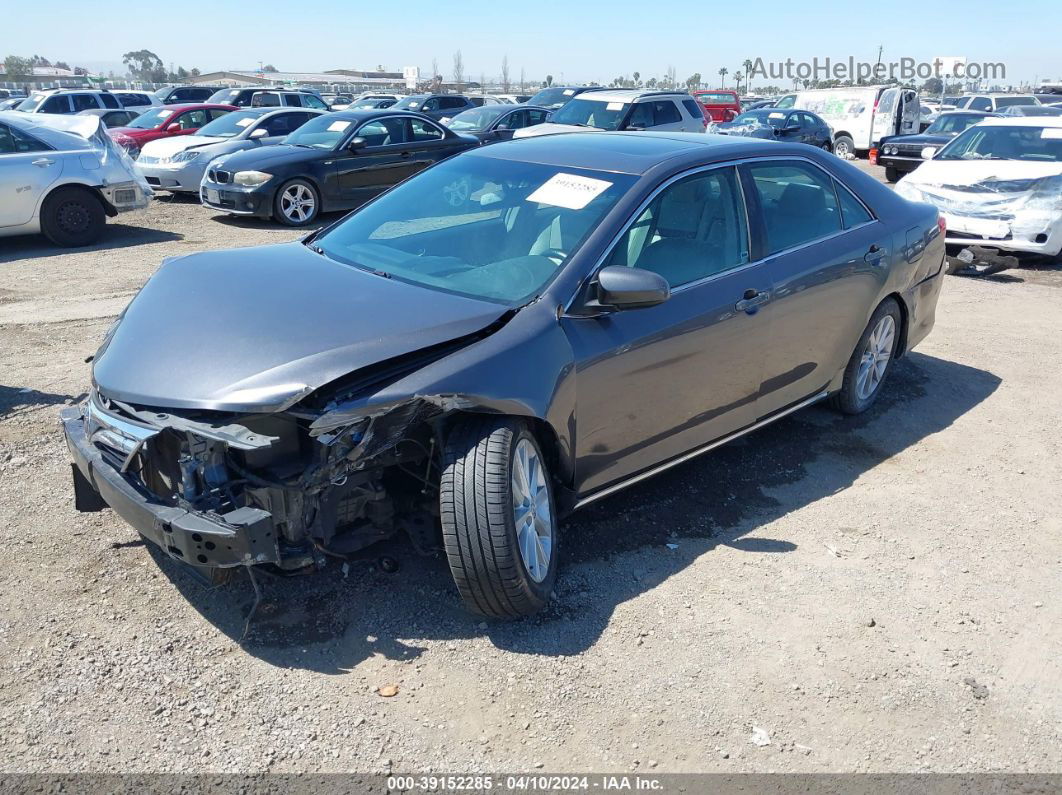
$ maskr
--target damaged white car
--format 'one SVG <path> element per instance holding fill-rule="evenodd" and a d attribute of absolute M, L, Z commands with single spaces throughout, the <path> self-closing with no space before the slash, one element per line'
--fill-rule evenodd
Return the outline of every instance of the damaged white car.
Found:
<path fill-rule="evenodd" d="M 1001 270 L 1000 263 L 1017 264 L 1013 256 L 1000 256 L 1000 252 L 1058 256 L 1062 248 L 1062 118 L 989 118 L 963 132 L 940 150 L 927 146 L 922 153 L 929 161 L 899 181 L 895 192 L 910 200 L 936 205 L 947 225 L 946 244 L 963 247 L 957 259 L 972 265 L 983 260 Z"/>
<path fill-rule="evenodd" d="M 108 216 L 146 207 L 152 195 L 150 187 L 134 170 L 133 161 L 110 139 L 98 116 L 39 114 L 0 111 L 0 236 L 42 233 L 54 244 L 62 246 L 82 246 L 92 244 L 101 234 Z"/>

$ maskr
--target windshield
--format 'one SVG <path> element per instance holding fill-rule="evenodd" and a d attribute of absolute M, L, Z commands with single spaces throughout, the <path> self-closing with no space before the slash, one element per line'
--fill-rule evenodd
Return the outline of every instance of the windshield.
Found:
<path fill-rule="evenodd" d="M 220 117 L 200 128 L 195 134 L 201 136 L 206 136 L 228 138 L 234 137 L 240 134 L 262 116 L 262 114 L 245 111 L 236 111 Z"/>
<path fill-rule="evenodd" d="M 146 112 L 140 115 L 126 126 L 130 128 L 147 130 L 148 129 L 155 129 L 173 114 L 173 110 L 169 108 L 165 108 L 159 110 Z"/>
<path fill-rule="evenodd" d="M 1027 106 L 1016 106 L 1016 113 L 1013 115 L 1032 116 L 1062 116 L 1062 109 L 1049 106 L 1035 106 L 1029 105 Z"/>
<path fill-rule="evenodd" d="M 32 94 L 21 102 L 17 107 L 17 110 L 27 112 L 31 112 L 37 109 L 49 95 L 47 94 Z"/>
<path fill-rule="evenodd" d="M 237 97 L 241 91 L 241 89 L 231 88 L 229 89 L 221 89 L 213 93 L 207 100 L 208 103 L 228 104 L 232 104 L 231 101 Z"/>
<path fill-rule="evenodd" d="M 925 130 L 924 134 L 956 134 L 977 123 L 984 120 L 985 116 L 977 115 L 946 114 L 940 116 Z"/>
<path fill-rule="evenodd" d="M 280 143 L 330 150 L 335 148 L 346 136 L 350 128 L 355 122 L 351 120 L 336 119 L 334 114 L 324 114 L 307 122 L 283 139 Z"/>
<path fill-rule="evenodd" d="M 610 131 L 617 130 L 625 117 L 630 104 L 622 102 L 609 102 L 587 99 L 577 98 L 572 100 L 555 112 L 550 120 L 552 123 L 594 127 Z"/>
<path fill-rule="evenodd" d="M 497 110 L 490 108 L 477 108 L 461 112 L 453 117 L 448 125 L 453 131 L 483 131 L 505 110 Z M 498 108 L 503 106 L 492 106 Z"/>
<path fill-rule="evenodd" d="M 760 126 L 760 125 L 781 128 L 788 114 L 784 112 L 767 109 L 763 109 L 742 113 L 733 120 L 732 124 L 736 126 L 749 125 Z"/>
<path fill-rule="evenodd" d="M 1054 127 L 985 126 L 979 125 L 966 130 L 935 155 L 934 160 L 1014 160 L 1040 162 L 1062 162 L 1062 128 Z"/>
<path fill-rule="evenodd" d="M 466 155 L 460 155 L 411 178 L 347 218 L 312 242 L 327 257 L 421 286 L 512 305 L 521 304 L 538 295 L 637 178 L 633 176 Z"/>
<path fill-rule="evenodd" d="M 419 110 L 420 106 L 429 98 L 425 95 L 417 96 L 410 97 L 400 103 L 399 107 L 403 109 L 408 109 Z"/>
<path fill-rule="evenodd" d="M 173 88 L 169 87 L 164 87 L 157 89 L 153 92 L 153 96 L 154 96 L 160 99 L 165 99 Z"/>
<path fill-rule="evenodd" d="M 577 94 L 576 90 L 571 88 L 555 87 L 551 87 L 540 91 L 531 97 L 528 104 L 550 108 L 559 108 L 570 100 Z"/>

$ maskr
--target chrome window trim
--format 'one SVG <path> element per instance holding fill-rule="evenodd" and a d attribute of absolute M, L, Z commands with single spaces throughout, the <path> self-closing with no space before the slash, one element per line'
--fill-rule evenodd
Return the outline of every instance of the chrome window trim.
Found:
<path fill-rule="evenodd" d="M 736 168 L 744 164 L 755 164 L 775 161 L 782 162 L 796 160 L 810 164 L 836 183 L 848 190 L 867 210 L 871 217 L 870 221 L 846 229 L 842 227 L 837 231 L 767 255 L 760 258 L 679 286 L 670 290 L 673 294 L 698 286 L 766 262 L 781 255 L 801 250 L 870 224 L 881 222 L 866 204 L 842 182 L 820 165 L 804 155 L 781 155 L 764 157 L 747 157 L 720 163 L 697 166 L 670 177 L 654 189 L 631 215 L 609 242 L 604 251 L 563 308 L 562 315 L 568 315 L 575 301 L 602 267 L 617 244 L 660 193 L 678 181 L 692 175 L 726 167 Z M 738 187 L 742 196 L 748 239 L 751 245 L 751 231 L 747 198 L 738 173 Z"/>

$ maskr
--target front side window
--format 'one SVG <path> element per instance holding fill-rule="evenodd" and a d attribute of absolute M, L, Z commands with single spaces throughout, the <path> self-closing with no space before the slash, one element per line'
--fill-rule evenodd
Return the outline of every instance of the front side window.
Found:
<path fill-rule="evenodd" d="M 548 111 L 536 109 L 530 109 L 525 111 L 527 119 L 527 123 L 526 126 L 531 126 L 543 123 L 547 120 Z"/>
<path fill-rule="evenodd" d="M 1027 95 L 1013 95 L 1005 97 L 997 97 L 995 101 L 997 109 L 1023 105 L 1037 105 L 1038 103 L 1034 97 Z"/>
<path fill-rule="evenodd" d="M 0 154 L 19 154 L 46 151 L 51 148 L 36 139 L 8 125 L 0 124 Z"/>
<path fill-rule="evenodd" d="M 425 287 L 516 306 L 539 294 L 636 180 L 634 176 L 464 155 L 445 161 L 413 177 L 351 215 L 312 242 L 327 256 L 348 265 L 385 273 L 392 277 Z"/>
<path fill-rule="evenodd" d="M 47 113 L 66 114 L 71 112 L 70 107 L 70 100 L 68 96 L 64 95 L 54 95 L 49 97 L 43 104 L 41 112 Z M 94 105 L 89 107 L 96 107 Z"/>
<path fill-rule="evenodd" d="M 767 254 L 774 254 L 841 231 L 841 219 L 831 178 L 813 165 L 795 162 L 750 164 L 748 168 L 758 196 L 767 237 Z"/>
<path fill-rule="evenodd" d="M 287 113 L 277 115 L 265 120 L 261 126 L 266 130 L 267 136 L 272 137 L 286 135 L 301 125 L 301 114 Z"/>
<path fill-rule="evenodd" d="M 72 96 L 74 111 L 77 112 L 88 109 L 96 109 L 98 106 L 95 96 L 90 94 L 74 94 Z"/>
<path fill-rule="evenodd" d="M 406 142 L 405 127 L 405 119 L 394 118 L 372 120 L 365 123 L 358 129 L 357 136 L 363 138 L 367 147 L 389 146 Z"/>
<path fill-rule="evenodd" d="M 990 111 L 992 110 L 992 104 L 990 99 L 986 97 L 973 97 L 966 106 L 971 110 Z"/>
<path fill-rule="evenodd" d="M 206 109 L 196 109 L 181 114 L 175 121 L 179 126 L 180 131 L 197 129 L 205 125 L 208 121 Z"/>
<path fill-rule="evenodd" d="M 303 106 L 320 110 L 327 110 L 328 106 L 322 101 L 315 96 L 311 95 L 305 95 L 303 98 Z"/>
<path fill-rule="evenodd" d="M 654 272 L 665 278 L 673 289 L 743 265 L 750 261 L 747 220 L 735 169 L 726 167 L 686 177 L 665 188 L 639 216 L 617 243 L 606 263 L 611 266 L 636 267 Z"/>

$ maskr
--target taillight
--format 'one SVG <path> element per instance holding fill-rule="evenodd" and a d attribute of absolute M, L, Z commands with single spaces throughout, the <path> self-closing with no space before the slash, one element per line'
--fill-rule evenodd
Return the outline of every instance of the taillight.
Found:
<path fill-rule="evenodd" d="M 938 214 L 937 224 L 940 234 L 942 238 L 946 236 L 946 223 L 945 219 L 943 215 Z"/>
<path fill-rule="evenodd" d="M 869 162 L 872 166 L 877 164 L 878 152 L 877 148 L 870 148 L 868 156 Z"/>

